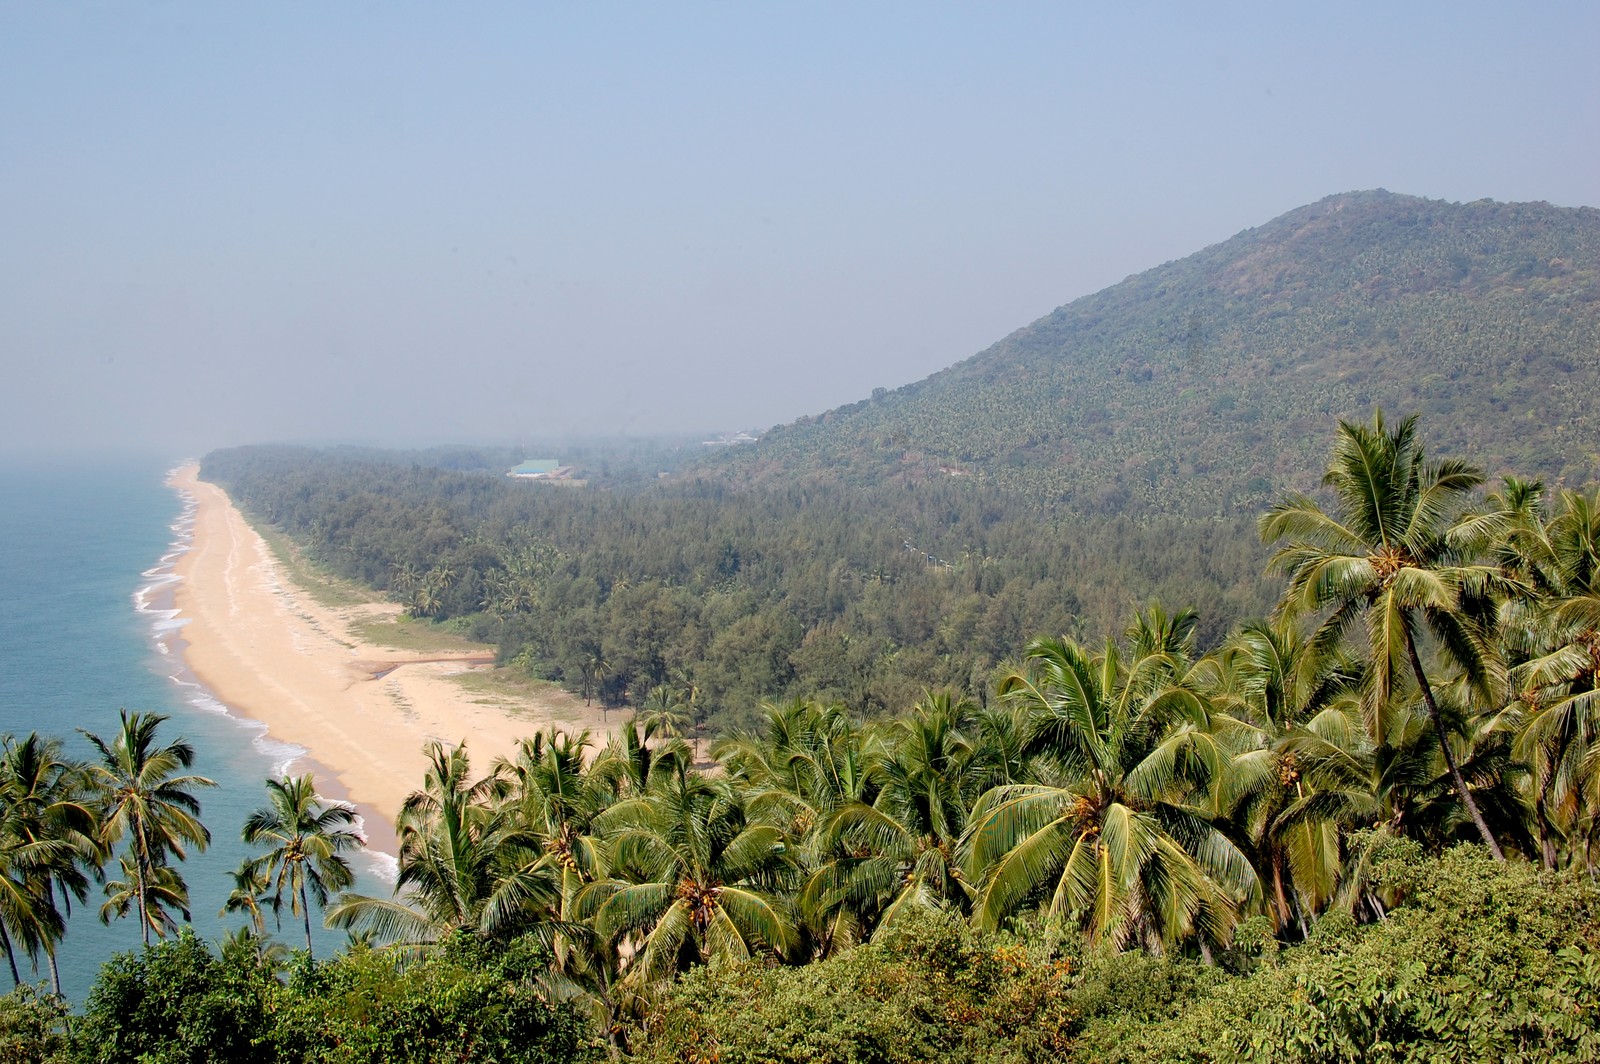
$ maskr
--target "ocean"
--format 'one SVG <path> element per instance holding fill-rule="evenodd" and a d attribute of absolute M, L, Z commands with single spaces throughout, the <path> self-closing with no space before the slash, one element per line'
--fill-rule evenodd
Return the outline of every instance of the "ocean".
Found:
<path fill-rule="evenodd" d="M 229 875 L 250 851 L 239 839 L 248 812 L 266 804 L 265 779 L 297 770 L 301 749 L 269 737 L 262 726 L 235 717 L 184 669 L 181 652 L 182 620 L 171 608 L 172 563 L 185 548 L 192 516 L 165 481 L 173 461 L 113 459 L 92 464 L 0 465 L 0 584 L 8 600 L 0 613 L 0 731 L 20 737 L 32 731 L 63 738 L 71 755 L 87 759 L 94 753 L 78 728 L 114 740 L 122 707 L 168 716 L 157 735 L 163 744 L 184 737 L 197 751 L 192 773 L 212 778 L 219 786 L 197 792 L 212 840 L 205 853 L 191 853 L 180 868 L 190 891 L 192 927 L 208 941 L 247 923 L 243 915 L 218 916 L 232 886 Z M 100 924 L 101 895 L 96 884 L 87 903 L 75 908 L 58 955 L 65 996 L 81 1005 L 101 964 L 117 952 L 138 949 L 142 940 L 136 917 Z M 386 897 L 390 887 L 377 876 L 385 862 L 359 853 L 351 858 L 360 878 L 355 889 Z M 325 930 L 313 908 L 313 937 L 319 958 L 345 944 L 345 933 Z M 282 926 L 274 935 L 292 948 L 304 945 L 303 931 L 285 903 Z M 42 962 L 35 976 L 24 957 L 18 960 L 25 979 L 49 977 Z"/>

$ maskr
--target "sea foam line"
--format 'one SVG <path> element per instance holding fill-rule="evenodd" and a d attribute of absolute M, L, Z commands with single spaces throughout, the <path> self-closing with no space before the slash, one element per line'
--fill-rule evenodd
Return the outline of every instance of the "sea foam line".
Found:
<path fill-rule="evenodd" d="M 154 648 L 169 661 L 167 676 L 176 685 L 187 689 L 185 701 L 197 710 L 226 717 L 242 728 L 254 732 L 250 743 L 271 762 L 273 777 L 287 780 L 294 765 L 310 753 L 305 747 L 271 737 L 266 723 L 240 716 L 188 672 L 185 663 L 171 657 L 171 637 L 190 621 L 176 607 L 158 603 L 184 579 L 175 570 L 176 561 L 192 549 L 199 501 L 192 491 L 175 487 L 182 503 L 179 518 L 169 527 L 175 537 L 156 565 L 140 574 L 148 579 L 133 594 L 134 610 L 149 621 Z M 398 860 L 394 855 L 368 848 L 362 848 L 372 875 L 390 884 L 398 878 Z M 358 813 L 353 820 L 357 830 L 365 839 L 364 820 Z M 355 808 L 350 803 L 317 796 L 321 799 Z M 169 471 L 168 480 L 177 473 L 181 466 Z"/>

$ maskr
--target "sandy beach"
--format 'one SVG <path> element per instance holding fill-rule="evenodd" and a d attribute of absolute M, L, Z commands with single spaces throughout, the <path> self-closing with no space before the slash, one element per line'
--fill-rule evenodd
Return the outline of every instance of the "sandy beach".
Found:
<path fill-rule="evenodd" d="M 392 822 L 406 795 L 420 786 L 426 762 L 421 750 L 428 741 L 467 742 L 476 773 L 486 773 L 495 757 L 512 752 L 518 739 L 551 724 L 570 731 L 591 728 L 597 748 L 610 736 L 599 709 L 557 690 L 532 698 L 469 691 L 460 681 L 462 672 L 491 670 L 492 651 L 403 652 L 357 639 L 355 627 L 397 615 L 397 605 L 376 601 L 337 607 L 324 606 L 296 584 L 221 489 L 197 479 L 197 466 L 175 471 L 170 485 L 196 503 L 192 544 L 176 563 L 175 605 L 187 622 L 182 630 L 185 660 L 198 679 L 235 713 L 264 723 L 273 738 L 304 747 L 321 784 L 331 770 L 335 786 L 318 788 L 348 798 L 363 816 L 372 847 L 393 852 Z M 612 728 L 627 715 L 612 711 Z"/>

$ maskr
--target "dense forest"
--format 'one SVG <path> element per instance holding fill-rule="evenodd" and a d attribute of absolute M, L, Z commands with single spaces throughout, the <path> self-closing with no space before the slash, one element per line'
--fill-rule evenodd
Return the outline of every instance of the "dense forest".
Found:
<path fill-rule="evenodd" d="M 218 951 L 184 934 L 108 964 L 77 1021 L 49 996 L 21 990 L 0 1004 L 0 1054 L 54 1060 L 787 1060 L 1590 1060 L 1600 1053 L 1600 733 L 1600 489 L 1554 491 L 1515 477 L 1491 484 L 1469 463 L 1424 456 L 1417 419 L 1340 424 L 1318 497 L 1289 493 L 1258 519 L 1278 591 L 1270 617 L 1240 623 L 1204 650 L 1193 611 L 1146 604 L 1110 638 L 1043 635 L 1032 638 L 981 699 L 932 689 L 896 715 L 868 714 L 846 700 L 777 700 L 714 744 L 717 772 L 700 772 L 687 742 L 693 708 L 668 699 L 643 706 L 611 746 L 595 752 L 586 736 L 540 731 L 493 765 L 474 764 L 468 747 L 433 746 L 428 773 L 399 816 L 401 876 L 393 899 L 350 895 L 341 861 L 348 830 L 305 781 L 271 781 L 266 805 L 241 830 L 267 851 L 240 869 L 233 907 L 249 924 Z M 137 914 L 147 936 L 169 933 L 181 898 L 181 842 L 198 838 L 194 778 L 180 745 L 158 746 L 154 719 L 132 715 L 93 766 L 68 763 L 39 737 L 7 741 L 0 769 L 5 940 L 10 957 L 49 955 L 60 938 L 59 901 L 84 897 L 98 867 L 121 861 L 105 914 Z M 287 956 L 267 931 L 267 912 L 303 925 L 314 905 L 353 937 L 339 957 Z M 181 817 L 132 817 L 136 794 L 158 795 Z"/>
<path fill-rule="evenodd" d="M 732 489 L 716 481 L 688 480 L 628 489 L 542 485 L 420 464 L 429 456 L 253 447 L 212 453 L 203 460 L 202 476 L 223 486 L 245 511 L 287 533 L 326 569 L 393 595 L 417 617 L 461 621 L 471 636 L 498 644 L 501 660 L 615 704 L 640 704 L 659 686 L 685 701 L 711 730 L 752 720 L 761 701 L 801 696 L 844 700 L 868 713 L 902 709 L 929 687 L 953 686 L 984 699 L 998 667 L 1039 630 L 1082 635 L 1113 628 L 1139 601 L 1177 598 L 1204 610 L 1203 642 L 1214 643 L 1232 618 L 1265 612 L 1271 600 L 1261 552 L 1247 519 L 1193 523 L 1112 517 L 1059 523 L 1013 506 L 991 487 L 965 480 L 881 485 L 874 490 L 827 482 Z"/>

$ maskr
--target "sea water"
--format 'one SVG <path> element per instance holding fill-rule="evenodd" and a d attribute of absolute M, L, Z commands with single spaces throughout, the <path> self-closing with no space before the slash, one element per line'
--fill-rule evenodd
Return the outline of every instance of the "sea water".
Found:
<path fill-rule="evenodd" d="M 172 567 L 192 532 L 192 511 L 165 482 L 173 461 L 114 458 L 100 463 L 0 464 L 0 679 L 0 732 L 20 737 L 31 731 L 64 739 L 70 755 L 89 760 L 95 753 L 79 729 L 115 741 L 121 708 L 167 715 L 156 735 L 160 746 L 184 737 L 197 751 L 191 772 L 215 780 L 219 786 L 196 791 L 212 841 L 204 853 L 190 852 L 179 868 L 188 885 L 193 929 L 212 942 L 248 922 L 244 914 L 218 915 L 232 887 L 230 874 L 252 850 L 240 841 L 241 826 L 250 811 L 267 805 L 266 778 L 305 770 L 300 749 L 267 734 L 261 725 L 238 718 L 193 679 L 182 663 L 182 617 L 171 608 Z M 103 926 L 97 916 L 104 897 L 97 883 L 83 906 L 76 903 L 58 957 L 65 996 L 81 1005 L 101 964 L 117 952 L 139 949 L 142 938 L 136 915 Z M 359 891 L 387 897 L 381 856 L 354 855 Z M 268 930 L 292 949 L 304 946 L 302 922 L 289 914 L 286 894 L 279 929 L 268 913 Z M 313 936 L 317 956 L 326 956 L 346 941 L 343 933 L 325 930 L 313 905 Z M 25 979 L 48 978 L 42 959 L 35 974 L 24 955 L 17 961 Z M 0 992 L 9 985 L 8 970 L 0 964 Z"/>

